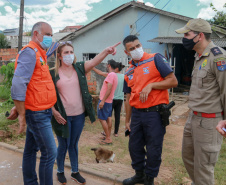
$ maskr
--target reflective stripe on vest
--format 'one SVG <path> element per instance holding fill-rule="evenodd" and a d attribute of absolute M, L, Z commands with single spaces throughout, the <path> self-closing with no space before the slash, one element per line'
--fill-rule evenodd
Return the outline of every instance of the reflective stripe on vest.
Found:
<path fill-rule="evenodd" d="M 131 88 L 131 94 L 129 102 L 132 107 L 139 108 L 148 108 L 156 105 L 163 104 L 168 104 L 169 102 L 169 97 L 168 90 L 160 90 L 154 89 L 149 93 L 147 101 L 146 100 L 143 104 L 139 99 L 140 95 L 139 94 L 144 87 L 153 82 L 159 82 L 164 80 L 164 79 L 159 72 L 155 65 L 154 58 L 155 54 L 152 54 L 144 53 L 143 57 L 142 57 L 137 66 L 131 65 L 127 70 L 125 74 L 125 80 L 130 88 Z"/>
<path fill-rule="evenodd" d="M 47 59 L 46 52 L 39 47 L 35 42 L 31 41 L 30 41 L 28 45 L 21 49 L 23 50 L 28 47 L 32 48 L 36 53 L 36 63 L 33 74 L 29 83 L 27 87 L 25 102 L 25 109 L 28 109 L 34 111 L 38 111 L 48 109 L 52 107 L 56 102 L 57 98 L 56 99 L 56 94 L 55 87 L 50 74 L 49 71 L 49 67 L 47 64 Z M 15 65 L 15 70 L 17 66 L 17 61 L 20 53 L 20 51 L 16 58 Z"/>

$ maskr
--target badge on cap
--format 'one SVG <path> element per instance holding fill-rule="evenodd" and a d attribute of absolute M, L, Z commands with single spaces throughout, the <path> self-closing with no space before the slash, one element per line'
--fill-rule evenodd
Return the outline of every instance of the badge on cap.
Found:
<path fill-rule="evenodd" d="M 221 51 L 218 47 L 214 47 L 210 49 L 212 50 L 211 51 L 214 55 L 215 56 L 223 53 Z"/>

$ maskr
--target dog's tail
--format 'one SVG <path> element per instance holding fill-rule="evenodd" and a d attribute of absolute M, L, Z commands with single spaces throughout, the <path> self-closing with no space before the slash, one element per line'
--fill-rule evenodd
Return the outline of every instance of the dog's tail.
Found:
<path fill-rule="evenodd" d="M 98 149 L 96 148 L 91 148 L 91 150 L 96 151 Z"/>

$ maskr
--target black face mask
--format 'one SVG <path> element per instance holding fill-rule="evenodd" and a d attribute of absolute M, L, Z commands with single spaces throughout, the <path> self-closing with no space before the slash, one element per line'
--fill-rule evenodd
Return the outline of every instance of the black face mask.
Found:
<path fill-rule="evenodd" d="M 194 42 L 193 40 L 197 35 L 191 39 L 183 38 L 182 40 L 183 46 L 186 48 L 184 49 L 191 50 L 195 47 L 194 46 L 200 41 Z"/>

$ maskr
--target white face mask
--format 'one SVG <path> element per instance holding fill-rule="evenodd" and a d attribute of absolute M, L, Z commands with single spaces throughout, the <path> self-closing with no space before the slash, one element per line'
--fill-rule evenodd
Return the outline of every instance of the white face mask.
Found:
<path fill-rule="evenodd" d="M 70 54 L 68 55 L 64 55 L 63 58 L 63 62 L 67 65 L 69 66 L 70 65 L 74 62 L 74 54 Z"/>
<path fill-rule="evenodd" d="M 131 56 L 133 60 L 140 60 L 142 57 L 144 53 L 143 48 L 141 47 L 137 48 L 135 50 L 131 51 L 130 52 Z"/>

